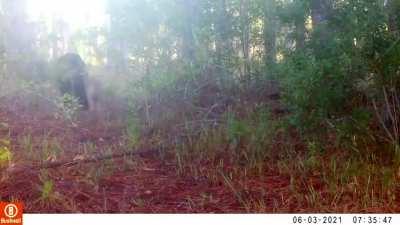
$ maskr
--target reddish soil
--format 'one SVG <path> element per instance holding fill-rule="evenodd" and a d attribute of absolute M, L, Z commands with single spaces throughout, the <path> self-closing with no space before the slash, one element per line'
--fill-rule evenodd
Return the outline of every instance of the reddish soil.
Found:
<path fill-rule="evenodd" d="M 14 111 L 4 107 L 0 110 L 0 120 L 8 124 L 11 137 L 14 166 L 19 167 L 19 171 L 13 171 L 7 174 L 7 178 L 0 183 L 0 193 L 1 199 L 10 200 L 21 200 L 25 203 L 26 211 L 32 213 L 74 212 L 97 213 L 107 212 L 114 213 L 118 212 L 167 213 L 194 213 L 207 212 L 211 213 L 244 212 L 251 210 L 252 206 L 246 210 L 240 200 L 246 199 L 262 200 L 265 204 L 261 210 L 271 212 L 278 206 L 287 210 L 298 207 L 284 197 L 288 192 L 289 178 L 276 175 L 271 169 L 262 180 L 258 178 L 246 180 L 246 184 L 234 191 L 221 181 L 217 182 L 209 180 L 203 176 L 195 178 L 189 175 L 178 175 L 173 156 L 167 155 L 162 161 L 157 152 L 151 151 L 143 154 L 132 156 L 133 165 L 128 165 L 124 159 L 115 159 L 98 163 L 78 165 L 70 168 L 60 167 L 43 171 L 25 168 L 20 166 L 39 164 L 24 157 L 24 150 L 18 140 L 24 136 L 58 138 L 64 148 L 63 158 L 73 159 L 82 143 L 90 142 L 103 147 L 110 147 L 113 152 L 118 152 L 121 144 L 122 127 L 111 127 L 95 120 L 81 121 L 77 127 L 56 119 L 50 114 L 33 112 L 22 108 L 14 107 Z M 41 200 L 44 180 L 40 177 L 44 172 L 52 182 L 54 187 L 52 196 L 46 200 Z M 105 170 L 106 172 L 95 181 L 93 176 L 95 169 L 107 164 L 114 165 Z M 35 147 L 36 152 L 42 150 Z"/>
<path fill-rule="evenodd" d="M 43 170 L 35 170 L 22 165 L 33 166 L 41 163 L 26 157 L 26 151 L 20 141 L 23 136 L 30 135 L 32 140 L 43 138 L 57 138 L 63 148 L 63 153 L 55 160 L 72 160 L 82 153 L 82 146 L 86 143 L 93 143 L 97 148 L 95 154 L 110 151 L 117 153 L 122 151 L 124 147 L 123 134 L 123 124 L 102 122 L 93 118 L 80 121 L 76 127 L 56 119 L 50 114 L 29 111 L 23 108 L 15 107 L 11 110 L 3 105 L 0 109 L 0 122 L 8 123 L 9 129 L 1 131 L 1 138 L 10 135 L 12 152 L 14 156 L 13 164 L 18 170 L 3 169 L 0 186 L 0 199 L 5 200 L 22 200 L 28 213 L 67 213 L 71 212 L 96 213 L 232 213 L 263 212 L 309 212 L 313 211 L 324 212 L 345 212 L 352 211 L 355 206 L 350 200 L 338 207 L 337 205 L 330 207 L 332 196 L 326 196 L 325 209 L 308 207 L 304 197 L 307 190 L 297 190 L 297 194 L 293 194 L 290 176 L 278 174 L 277 164 L 271 163 L 262 176 L 250 175 L 236 179 L 232 179 L 231 185 L 227 184 L 222 176 L 217 173 L 218 179 L 211 179 L 205 174 L 209 168 L 207 164 L 199 164 L 199 171 L 205 172 L 196 176 L 189 174 L 179 174 L 177 164 L 173 155 L 166 152 L 162 158 L 157 149 L 135 155 L 130 158 L 117 158 L 96 163 L 87 163 L 69 167 L 60 167 Z M 313 186 L 315 190 L 325 197 L 324 188 L 318 177 L 311 176 L 303 179 Z M 53 186 L 48 197 L 43 197 L 44 183 L 50 179 Z M 370 212 L 390 212 L 390 207 L 386 209 L 366 209 Z M 33 141 L 34 151 L 44 151 Z M 228 164 L 226 174 L 230 173 Z"/>

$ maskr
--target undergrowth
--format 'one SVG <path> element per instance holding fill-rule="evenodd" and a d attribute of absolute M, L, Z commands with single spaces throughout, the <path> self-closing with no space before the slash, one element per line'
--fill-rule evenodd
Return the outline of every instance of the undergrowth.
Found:
<path fill-rule="evenodd" d="M 253 91 L 259 86 L 241 86 L 237 84 L 226 90 L 212 82 L 204 81 L 201 72 L 197 78 L 176 80 L 177 84 L 186 83 L 185 90 L 176 89 L 174 84 L 166 85 L 163 89 L 147 95 L 147 102 L 139 109 L 148 108 L 147 112 L 139 111 L 136 115 L 137 121 L 153 121 L 142 125 L 141 134 L 147 134 L 155 146 L 173 155 L 177 174 L 191 177 L 198 181 L 205 179 L 214 184 L 221 183 L 230 190 L 245 211 L 252 212 L 266 210 L 266 205 L 276 205 L 276 211 L 290 211 L 302 207 L 321 212 L 344 212 L 361 210 L 372 212 L 376 209 L 395 209 L 399 196 L 398 192 L 400 185 L 398 181 L 399 171 L 395 151 L 390 150 L 392 141 L 387 148 L 383 146 L 374 126 L 376 118 L 368 109 L 361 106 L 352 110 L 350 116 L 324 118 L 324 114 L 316 111 L 311 114 L 277 114 L 273 107 L 277 104 L 283 105 L 284 101 L 266 97 L 260 99 Z M 287 177 L 289 184 L 289 194 L 281 199 L 269 199 L 261 193 L 272 191 L 260 188 L 257 195 L 252 196 L 248 183 L 252 178 L 269 179 L 272 175 Z M 304 99 L 297 107 L 306 107 L 308 99 Z M 233 89 L 241 89 L 240 95 L 235 96 Z M 257 85 L 263 86 L 271 80 L 266 79 Z M 305 126 L 295 123 L 300 121 L 298 115 Z M 310 84 L 304 83 L 305 87 L 311 88 Z M 158 112 L 164 112 L 160 118 Z M 332 102 L 332 107 L 339 103 Z"/>

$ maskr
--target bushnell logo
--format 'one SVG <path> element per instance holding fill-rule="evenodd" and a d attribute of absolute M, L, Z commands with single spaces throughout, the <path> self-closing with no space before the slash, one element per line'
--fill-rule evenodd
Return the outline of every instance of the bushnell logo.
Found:
<path fill-rule="evenodd" d="M 0 202 L 0 225 L 6 224 L 7 225 L 11 225 L 9 224 L 16 225 L 22 225 L 22 219 L 23 205 L 20 203 L 16 203 Z"/>

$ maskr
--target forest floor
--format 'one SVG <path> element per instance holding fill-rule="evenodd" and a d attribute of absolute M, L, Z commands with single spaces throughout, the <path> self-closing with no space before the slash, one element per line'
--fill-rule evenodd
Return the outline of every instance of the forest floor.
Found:
<path fill-rule="evenodd" d="M 10 141 L 10 148 L 13 154 L 13 164 L 1 174 L 0 195 L 2 200 L 23 200 L 27 213 L 72 213 L 207 213 L 290 212 L 344 212 L 361 210 L 351 200 L 351 196 L 341 195 L 344 203 L 338 204 L 329 195 L 317 174 L 304 178 L 308 184 L 305 188 L 294 191 L 294 182 L 289 173 L 281 173 L 277 161 L 267 162 L 262 176 L 249 174 L 236 179 L 233 173 L 210 172 L 208 164 L 198 164 L 200 174 L 180 173 L 176 165 L 176 157 L 168 152 L 163 154 L 157 149 L 146 149 L 145 145 L 136 150 L 139 154 L 126 155 L 106 160 L 69 166 L 61 166 L 40 170 L 40 164 L 44 162 L 71 161 L 81 160 L 91 155 L 99 155 L 116 154 L 126 152 L 124 134 L 124 123 L 117 121 L 102 121 L 87 118 L 74 125 L 56 119 L 51 115 L 31 110 L 16 103 L 11 111 L 4 103 L 0 109 L 0 121 L 7 126 L 1 131 L 2 137 L 9 135 Z M 392 212 L 397 207 L 380 205 L 376 208 L 363 208 L 367 212 Z M 326 202 L 322 204 L 324 196 L 328 197 Z"/>
<path fill-rule="evenodd" d="M 179 174 L 176 169 L 173 155 L 167 155 L 161 161 L 157 151 L 151 150 L 141 150 L 140 154 L 125 157 L 68 167 L 61 166 L 48 169 L 33 169 L 29 166 L 40 163 L 31 159 L 44 154 L 47 161 L 69 160 L 73 161 L 80 157 L 86 157 L 85 148 L 89 142 L 95 148 L 107 149 L 113 153 L 122 152 L 118 148 L 123 142 L 123 127 L 92 121 L 80 121 L 77 126 L 73 126 L 48 115 L 30 111 L 20 106 L 11 111 L 5 107 L 0 108 L 0 118 L 8 127 L 15 164 L 10 166 L 18 168 L 3 178 L 0 184 L 0 195 L 2 200 L 22 200 L 28 213 L 78 212 L 89 213 L 112 212 L 173 213 L 206 212 L 220 213 L 225 212 L 247 212 L 234 192 L 222 182 L 211 182 L 203 178 L 196 178 Z M 271 169 L 262 180 L 249 178 L 242 192 L 249 198 L 257 199 L 262 195 L 266 203 L 264 211 L 274 211 L 276 204 L 285 205 L 285 210 L 292 211 L 294 206 L 286 196 L 289 189 L 289 181 L 288 177 L 277 175 Z M 62 153 L 58 152 L 51 155 L 52 148 L 63 148 Z M 27 147 L 33 151 L 32 157 L 27 156 Z M 42 142 L 47 142 L 45 147 Z"/>

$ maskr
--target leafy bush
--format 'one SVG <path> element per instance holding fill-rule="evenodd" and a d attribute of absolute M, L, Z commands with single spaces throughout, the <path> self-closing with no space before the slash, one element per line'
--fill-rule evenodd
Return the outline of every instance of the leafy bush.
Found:
<path fill-rule="evenodd" d="M 376 1 L 367 1 L 362 3 L 350 1 L 336 6 L 334 15 L 324 29 L 335 30 L 325 37 L 323 31 L 316 29 L 303 50 L 285 52 L 285 57 L 278 69 L 278 77 L 282 84 L 284 98 L 292 113 L 291 122 L 305 135 L 314 139 L 325 140 L 320 135 L 326 135 L 332 128 L 337 136 L 337 141 L 343 143 L 354 143 L 354 139 L 360 139 L 372 141 L 382 140 L 382 136 L 399 136 L 393 129 L 399 121 L 388 121 L 388 117 L 396 112 L 398 95 L 393 94 L 400 89 L 400 46 L 398 37 L 387 29 L 384 9 Z M 377 127 L 373 124 L 379 124 L 380 133 L 371 134 L 370 130 Z M 397 145 L 398 139 L 390 137 L 392 144 Z M 389 129 L 385 128 L 386 123 L 391 124 Z M 390 135 L 385 134 L 385 130 L 390 130 Z"/>
<path fill-rule="evenodd" d="M 5 139 L 0 139 L 0 168 L 5 166 L 9 164 L 12 158 L 12 154 L 10 150 L 10 145 L 9 140 Z"/>
<path fill-rule="evenodd" d="M 284 93 L 284 97 L 290 110 L 293 114 L 292 119 L 292 123 L 301 129 L 303 133 L 310 132 L 314 134 L 322 131 L 326 131 L 326 120 L 341 117 L 346 113 L 346 106 L 354 96 L 351 87 L 351 82 L 341 70 L 327 60 L 318 59 L 310 55 L 298 54 L 294 54 L 281 65 L 280 71 L 282 75 L 281 78 Z"/>

